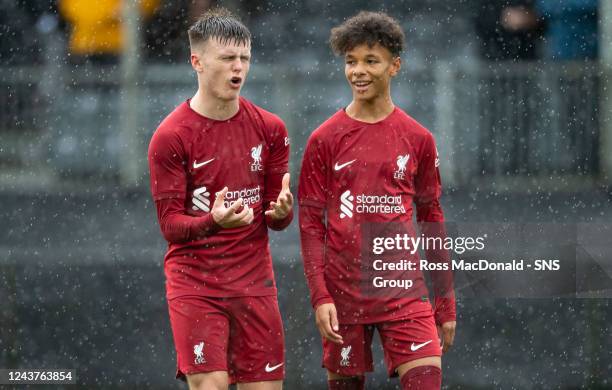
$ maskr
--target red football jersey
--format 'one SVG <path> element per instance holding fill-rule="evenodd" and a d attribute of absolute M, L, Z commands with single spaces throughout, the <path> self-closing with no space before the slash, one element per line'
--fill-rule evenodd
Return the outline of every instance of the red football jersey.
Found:
<path fill-rule="evenodd" d="M 396 107 L 389 117 L 371 125 L 351 118 L 341 109 L 311 134 L 303 159 L 299 185 L 300 225 L 304 264 L 313 306 L 334 301 L 341 323 L 372 323 L 408 317 L 431 310 L 422 273 L 418 270 L 409 274 L 414 283 L 410 291 L 404 290 L 397 293 L 391 288 L 375 289 L 372 285 L 372 239 L 377 236 L 392 236 L 397 233 L 415 234 L 413 219 L 413 202 L 417 207 L 417 219 L 421 222 L 443 222 L 443 214 L 438 200 L 441 190 L 437 152 L 432 134 L 400 109 Z M 441 322 L 454 318 L 454 299 L 444 313 L 436 316 Z M 405 259 L 418 259 L 418 252 L 412 255 L 396 250 L 393 254 Z"/>
<path fill-rule="evenodd" d="M 158 209 L 162 231 L 164 231 L 163 217 L 170 200 L 179 200 L 180 216 L 189 221 L 202 221 L 210 226 L 215 225 L 209 212 L 213 205 L 216 193 L 227 186 L 229 190 L 225 198 L 226 206 L 240 198 L 254 211 L 254 220 L 251 225 L 230 229 L 215 228 L 213 234 L 202 235 L 186 241 L 169 241 L 165 262 L 167 299 L 188 295 L 223 297 L 276 295 L 276 288 L 273 273 L 264 209 L 271 201 L 275 201 L 281 189 L 281 177 L 288 169 L 289 143 L 287 131 L 281 119 L 240 97 L 238 114 L 227 120 L 219 121 L 204 117 L 190 108 L 189 101 L 183 103 L 162 121 L 152 138 L 148 151 L 151 190 Z"/>

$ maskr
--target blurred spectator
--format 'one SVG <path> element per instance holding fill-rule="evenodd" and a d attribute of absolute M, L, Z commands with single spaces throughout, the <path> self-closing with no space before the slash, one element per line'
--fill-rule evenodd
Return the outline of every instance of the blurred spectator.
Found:
<path fill-rule="evenodd" d="M 146 22 L 145 37 L 148 59 L 152 61 L 169 63 L 182 62 L 189 62 L 189 47 L 185 44 L 187 28 L 208 9 L 218 4 L 218 0 L 174 0 L 162 2 L 156 10 L 154 16 Z M 223 5 L 229 9 L 246 24 L 257 19 L 263 14 L 268 13 L 264 6 L 274 6 L 274 2 L 266 2 L 259 0 L 242 1 L 238 0 L 226 0 Z M 255 21 L 253 28 L 256 32 L 258 27 Z M 263 44 L 255 39 L 252 44 Z"/>
<path fill-rule="evenodd" d="M 162 62 L 173 63 L 178 61 L 183 62 L 188 62 L 189 58 L 189 47 L 185 44 L 187 37 L 186 32 L 191 23 L 208 9 L 218 3 L 214 0 L 174 0 L 162 2 L 156 11 L 154 16 L 146 23 L 145 38 L 147 49 L 147 55 L 149 59 L 158 62 Z"/>
<path fill-rule="evenodd" d="M 533 1 L 527 0 L 491 0 L 483 3 L 479 10 L 475 24 L 477 33 L 481 41 L 481 55 L 483 59 L 494 61 L 499 60 L 532 60 L 537 58 L 537 46 L 542 33 L 542 24 L 538 19 L 534 7 Z"/>
<path fill-rule="evenodd" d="M 210 8 L 215 5 L 216 1 L 214 0 L 189 0 L 189 19 L 188 21 L 189 25 L 199 18 L 204 12 Z"/>
<path fill-rule="evenodd" d="M 0 48 L 0 59 L 3 65 L 34 64 L 40 64 L 44 62 L 43 54 L 44 50 L 42 36 L 58 27 L 55 1 L 51 0 L 26 1 L 0 0 L 0 34 L 2 41 Z"/>
<path fill-rule="evenodd" d="M 122 0 L 97 0 L 93 2 L 89 0 L 60 0 L 59 7 L 61 14 L 71 25 L 69 48 L 75 62 L 88 61 L 99 63 L 112 63 L 116 62 L 121 51 L 123 43 L 121 26 L 122 6 Z M 145 18 L 151 16 L 157 7 L 160 0 L 140 0 L 141 13 Z"/>
<path fill-rule="evenodd" d="M 545 47 L 544 54 L 545 58 L 557 60 L 596 59 L 598 54 L 597 16 L 598 0 L 537 0 L 537 9 L 542 18 L 546 21 L 547 26 L 545 34 Z"/>

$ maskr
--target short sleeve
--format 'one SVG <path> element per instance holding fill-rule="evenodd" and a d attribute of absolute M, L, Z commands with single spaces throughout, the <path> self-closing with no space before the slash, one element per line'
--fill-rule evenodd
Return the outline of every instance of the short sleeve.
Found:
<path fill-rule="evenodd" d="M 149 146 L 148 156 L 150 173 L 150 185 L 154 200 L 158 200 L 172 198 L 185 198 L 186 194 L 186 155 L 182 143 L 178 134 L 165 128 L 159 128 L 154 134 Z"/>

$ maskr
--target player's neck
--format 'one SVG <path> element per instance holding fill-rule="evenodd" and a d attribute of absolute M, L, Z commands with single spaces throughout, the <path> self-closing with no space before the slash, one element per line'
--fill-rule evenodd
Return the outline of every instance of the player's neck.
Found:
<path fill-rule="evenodd" d="M 373 99 L 372 101 L 356 100 L 355 99 L 347 106 L 346 111 L 347 115 L 353 119 L 363 122 L 372 123 L 378 122 L 384 119 L 392 113 L 395 107 L 390 96 L 378 99 Z"/>
<path fill-rule="evenodd" d="M 220 100 L 206 95 L 199 89 L 190 101 L 190 107 L 199 114 L 208 118 L 215 120 L 225 120 L 233 117 L 239 111 L 239 99 L 227 101 Z"/>

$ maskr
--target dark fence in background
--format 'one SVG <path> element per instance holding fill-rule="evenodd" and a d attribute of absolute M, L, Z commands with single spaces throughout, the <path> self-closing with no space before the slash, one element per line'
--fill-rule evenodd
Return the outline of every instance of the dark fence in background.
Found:
<path fill-rule="evenodd" d="M 608 151 L 599 151 L 599 90 L 600 72 L 596 63 L 529 63 L 454 65 L 442 62 L 431 68 L 404 69 L 393 87 L 394 102 L 429 128 L 437 138 L 444 181 L 454 187 L 466 186 L 477 180 L 520 178 L 597 179 L 600 171 L 600 154 Z M 138 100 L 128 102 L 120 92 L 118 68 L 88 67 L 61 71 L 50 80 L 45 72 L 32 68 L 25 69 L 5 68 L 0 70 L 1 97 L 0 123 L 0 173 L 8 167 L 18 168 L 22 165 L 52 181 L 68 178 L 106 180 L 116 178 L 126 157 L 121 155 L 120 105 L 129 105 L 138 115 L 138 126 L 133 131 L 139 148 L 128 153 L 140 168 L 142 183 L 146 183 L 146 151 L 150 137 L 159 122 L 178 104 L 192 95 L 196 88 L 195 76 L 189 66 L 156 66 L 143 67 Z M 297 171 L 307 136 L 325 119 L 350 101 L 350 92 L 339 67 L 300 69 L 285 66 L 254 65 L 244 90 L 244 95 L 263 107 L 280 115 L 286 122 L 292 138 L 292 168 Z"/>
<path fill-rule="evenodd" d="M 557 66 L 531 64 L 511 67 L 497 65 L 484 68 L 477 74 L 470 75 L 478 92 L 475 102 L 478 111 L 479 143 L 479 170 L 485 176 L 512 175 L 596 175 L 599 171 L 599 75 L 595 66 L 572 64 Z"/>

